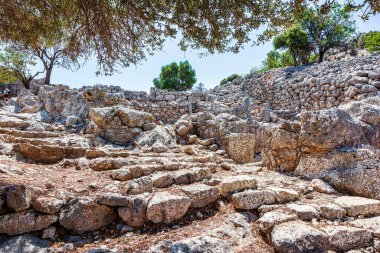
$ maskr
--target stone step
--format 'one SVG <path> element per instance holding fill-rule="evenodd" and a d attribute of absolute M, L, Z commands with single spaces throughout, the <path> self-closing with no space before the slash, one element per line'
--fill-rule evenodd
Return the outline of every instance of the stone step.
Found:
<path fill-rule="evenodd" d="M 335 198 L 335 203 L 345 209 L 348 216 L 354 217 L 361 216 L 366 216 L 364 217 L 371 216 L 380 215 L 380 200 L 371 199 L 367 198 L 359 197 L 347 196 L 343 196 L 336 199 Z"/>
<path fill-rule="evenodd" d="M 23 131 L 14 129 L 4 128 L 0 128 L 0 134 L 5 135 L 10 135 L 15 137 L 30 138 L 40 138 L 38 139 L 57 137 L 61 137 L 62 135 L 63 134 L 53 132 L 45 131 L 36 132 L 32 131 Z"/>
<path fill-rule="evenodd" d="M 49 163 L 55 163 L 60 161 L 66 158 L 73 159 L 85 156 L 85 149 L 81 147 L 65 146 L 56 145 L 48 144 L 40 144 L 34 145 L 26 142 L 24 143 L 15 144 L 13 148 L 17 152 L 23 156 L 36 162 Z"/>

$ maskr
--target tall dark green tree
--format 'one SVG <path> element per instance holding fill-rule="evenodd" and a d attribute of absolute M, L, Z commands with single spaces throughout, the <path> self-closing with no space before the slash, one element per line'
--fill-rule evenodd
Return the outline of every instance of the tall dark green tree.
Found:
<path fill-rule="evenodd" d="M 303 12 L 300 22 L 301 28 L 307 33 L 308 39 L 317 53 L 319 62 L 323 61 L 325 53 L 331 48 L 336 47 L 345 42 L 348 38 L 354 34 L 355 30 L 355 21 L 350 14 L 350 10 L 347 6 L 343 6 L 336 4 L 329 8 L 325 8 L 318 6 L 310 8 Z"/>
<path fill-rule="evenodd" d="M 171 91 L 183 91 L 190 90 L 197 80 L 195 71 L 187 60 L 178 64 L 174 62 L 161 68 L 161 72 L 158 78 L 154 78 L 153 83 L 156 88 L 163 89 Z"/>

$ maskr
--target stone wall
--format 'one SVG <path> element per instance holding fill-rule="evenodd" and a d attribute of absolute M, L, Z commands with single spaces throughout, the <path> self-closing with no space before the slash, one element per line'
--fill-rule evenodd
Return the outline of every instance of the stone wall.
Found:
<path fill-rule="evenodd" d="M 125 91 L 124 94 L 129 106 L 137 110 L 142 110 L 150 113 L 155 116 L 156 119 L 164 122 L 165 123 L 175 123 L 182 115 L 187 114 L 194 112 L 197 108 L 197 102 L 207 100 L 207 93 L 177 92 L 170 92 L 153 88 L 151 88 L 150 94 L 143 92 Z"/>
<path fill-rule="evenodd" d="M 267 107 L 285 116 L 295 115 L 300 112 L 333 108 L 353 100 L 358 100 L 377 95 L 380 88 L 380 55 L 369 56 L 334 62 L 328 62 L 295 68 L 294 67 L 278 69 L 259 74 L 249 74 L 243 79 L 237 79 L 224 86 L 219 86 L 211 91 L 216 100 L 228 104 L 233 104 L 235 108 L 241 107 L 249 99 L 251 105 L 250 109 L 254 110 L 256 106 L 262 106 Z"/>
<path fill-rule="evenodd" d="M 115 105 L 125 105 L 133 109 L 151 113 L 157 121 L 161 121 L 164 123 L 175 123 L 182 115 L 194 112 L 197 108 L 197 102 L 203 101 L 207 101 L 207 93 L 177 92 L 169 92 L 152 88 L 149 94 L 145 92 L 137 91 L 126 91 L 117 86 L 111 86 L 97 85 L 89 87 L 83 87 L 79 89 L 69 89 L 69 87 L 62 85 L 56 85 L 54 86 L 41 86 L 38 97 L 48 115 L 54 120 L 59 120 L 64 121 L 71 115 L 82 119 L 81 121 L 88 119 L 88 113 L 90 108 L 114 106 Z"/>

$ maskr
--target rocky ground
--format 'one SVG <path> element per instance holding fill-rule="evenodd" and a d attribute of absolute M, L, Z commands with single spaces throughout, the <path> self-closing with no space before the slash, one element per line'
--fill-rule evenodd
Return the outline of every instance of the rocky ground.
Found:
<path fill-rule="evenodd" d="M 62 90 L 62 86 L 43 88 L 37 96 L 24 92 L 9 106 L 2 107 L 0 111 L 0 253 L 57 252 L 221 252 L 380 252 L 380 95 L 374 93 L 325 110 L 303 111 L 290 119 L 268 109 L 267 103 L 262 109 L 260 118 L 255 110 L 251 114 L 218 109 L 229 107 L 228 102 L 203 101 L 201 106 L 177 119 L 172 118 L 173 124 L 160 121 L 147 111 L 131 109 L 131 102 L 119 93 L 96 87 L 80 91 Z M 72 114 L 71 110 L 58 102 L 67 99 L 78 113 Z M 376 66 L 371 71 L 371 78 L 380 80 L 374 73 Z M 370 76 L 363 70 L 360 77 Z M 347 79 L 348 85 L 356 85 Z"/>

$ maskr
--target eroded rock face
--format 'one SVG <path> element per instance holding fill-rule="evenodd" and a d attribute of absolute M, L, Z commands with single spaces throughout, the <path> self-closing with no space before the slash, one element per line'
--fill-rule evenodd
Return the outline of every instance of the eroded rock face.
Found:
<path fill-rule="evenodd" d="M 102 228 L 102 227 L 110 224 L 114 220 L 115 216 L 114 210 L 106 206 L 101 205 L 97 204 L 92 199 L 86 198 L 80 199 L 73 199 L 68 202 L 62 209 L 59 218 L 59 223 L 65 228 L 73 231 L 80 234 L 89 231 L 93 231 Z"/>

